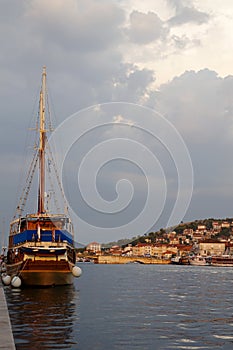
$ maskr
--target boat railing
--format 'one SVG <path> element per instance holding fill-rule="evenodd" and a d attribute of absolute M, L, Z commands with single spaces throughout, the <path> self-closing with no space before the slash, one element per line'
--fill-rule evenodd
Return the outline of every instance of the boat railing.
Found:
<path fill-rule="evenodd" d="M 57 242 L 59 243 L 67 241 L 69 244 L 73 244 L 73 239 L 69 232 L 64 230 L 57 230 L 53 231 L 53 230 L 44 231 L 44 230 L 40 232 L 40 236 L 39 238 L 37 230 L 25 230 L 24 232 L 18 233 L 13 236 L 13 245 L 16 245 L 21 244 L 25 242 Z"/>

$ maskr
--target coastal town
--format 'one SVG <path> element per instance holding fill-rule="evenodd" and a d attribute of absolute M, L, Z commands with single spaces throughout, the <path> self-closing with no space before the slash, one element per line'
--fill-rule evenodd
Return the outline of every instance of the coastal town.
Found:
<path fill-rule="evenodd" d="M 170 231 L 162 229 L 157 232 L 152 232 L 143 236 L 139 236 L 129 243 L 120 245 L 114 244 L 109 246 L 103 245 L 97 242 L 91 242 L 83 249 L 78 251 L 77 258 L 78 261 L 92 261 L 98 263 L 123 263 L 132 262 L 169 264 L 170 263 L 180 264 L 203 265 L 228 266 L 233 266 L 233 219 L 229 219 L 222 220 L 216 220 L 212 219 L 200 220 L 188 223 L 182 223 Z"/>

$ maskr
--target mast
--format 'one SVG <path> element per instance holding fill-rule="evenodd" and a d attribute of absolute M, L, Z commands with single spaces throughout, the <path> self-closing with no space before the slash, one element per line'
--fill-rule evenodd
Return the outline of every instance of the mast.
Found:
<path fill-rule="evenodd" d="M 46 68 L 44 65 L 43 69 L 42 78 L 42 85 L 40 93 L 39 114 L 40 118 L 39 135 L 39 182 L 38 203 L 38 214 L 43 214 L 45 211 L 44 203 L 45 183 L 45 141 L 46 137 L 45 122 L 45 106 L 46 84 Z"/>

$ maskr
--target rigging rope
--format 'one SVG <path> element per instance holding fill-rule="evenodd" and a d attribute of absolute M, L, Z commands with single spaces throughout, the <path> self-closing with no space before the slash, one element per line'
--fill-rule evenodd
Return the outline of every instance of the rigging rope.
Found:
<path fill-rule="evenodd" d="M 28 197 L 29 191 L 30 193 L 31 183 L 32 183 L 38 160 L 38 154 L 37 150 L 34 154 L 28 173 L 25 184 L 25 188 L 24 186 L 19 202 L 19 203 L 16 209 L 15 216 L 14 214 L 14 219 L 16 218 L 17 214 L 17 212 L 19 217 L 22 216 L 23 211 Z"/>
<path fill-rule="evenodd" d="M 59 189 L 63 198 L 64 203 L 65 207 L 65 214 L 69 215 L 68 210 L 68 205 L 63 188 L 60 180 L 59 175 L 57 170 L 55 161 L 51 151 L 49 143 L 47 141 L 47 149 L 49 153 L 50 159 L 52 163 L 56 178 Z"/>

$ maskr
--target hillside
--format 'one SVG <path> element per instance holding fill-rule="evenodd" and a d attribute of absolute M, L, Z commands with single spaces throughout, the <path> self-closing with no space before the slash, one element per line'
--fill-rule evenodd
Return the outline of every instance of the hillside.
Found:
<path fill-rule="evenodd" d="M 102 244 L 103 247 L 107 248 L 111 247 L 115 245 L 121 246 L 125 246 L 128 244 L 136 245 L 138 243 L 148 243 L 146 242 L 154 243 L 160 241 L 168 242 L 169 240 L 167 237 L 170 232 L 174 232 L 177 236 L 183 234 L 185 229 L 189 230 L 190 228 L 194 232 L 198 232 L 198 227 L 205 227 L 206 232 L 208 232 L 211 237 L 216 239 L 223 238 L 228 238 L 232 234 L 233 226 L 233 218 L 218 219 L 212 218 L 206 219 L 201 219 L 190 222 L 182 222 L 177 226 L 167 229 L 162 228 L 158 231 L 142 235 L 139 235 L 136 237 L 121 239 L 117 241 Z M 228 225 L 230 227 L 223 227 Z"/>

